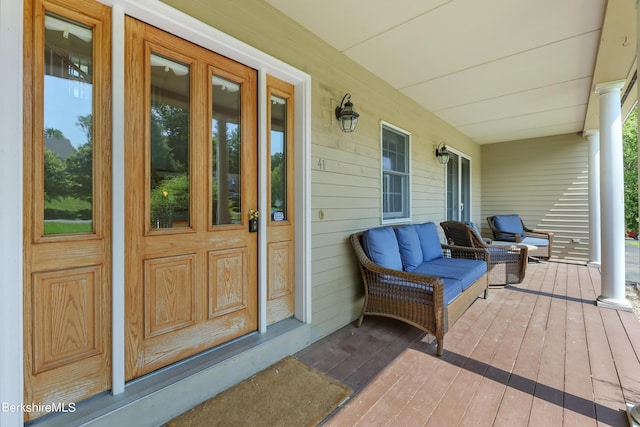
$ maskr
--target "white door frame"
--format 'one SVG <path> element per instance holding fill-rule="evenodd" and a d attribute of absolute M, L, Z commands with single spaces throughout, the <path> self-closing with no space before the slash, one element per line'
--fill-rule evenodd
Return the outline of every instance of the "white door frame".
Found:
<path fill-rule="evenodd" d="M 0 289 L 0 334 L 2 341 L 0 348 L 0 410 L 0 425 L 5 426 L 22 425 L 23 421 L 22 408 L 10 405 L 20 405 L 23 400 L 23 257 L 23 143 L 23 90 L 23 6 L 22 1 L 8 0 L 0 0 L 0 50 L 3 64 L 0 68 L 0 127 L 3 131 L 4 144 L 0 144 L 0 180 L 3 184 L 3 207 L 0 211 L 0 254 L 0 270 L 4 273 Z"/>

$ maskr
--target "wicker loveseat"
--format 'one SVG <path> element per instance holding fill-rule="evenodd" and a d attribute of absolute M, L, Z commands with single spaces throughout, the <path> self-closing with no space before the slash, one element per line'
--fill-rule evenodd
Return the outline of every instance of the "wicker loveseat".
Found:
<path fill-rule="evenodd" d="M 365 290 L 365 300 L 357 326 L 361 324 L 365 315 L 385 316 L 403 321 L 436 337 L 438 355 L 442 355 L 444 335 L 469 306 L 480 296 L 486 298 L 488 287 L 486 251 L 478 249 L 441 245 L 435 224 L 431 223 L 413 224 L 396 227 L 378 227 L 351 235 L 350 240 L 358 260 Z"/>

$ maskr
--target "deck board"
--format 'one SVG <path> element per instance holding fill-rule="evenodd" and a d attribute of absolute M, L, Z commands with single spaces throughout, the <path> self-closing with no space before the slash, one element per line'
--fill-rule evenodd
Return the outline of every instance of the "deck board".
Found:
<path fill-rule="evenodd" d="M 546 298 L 549 302 L 547 316 L 547 322 L 544 326 L 543 341 L 539 343 L 540 351 L 540 361 L 537 374 L 535 378 L 535 385 L 533 401 L 529 418 L 540 425 L 549 426 L 561 425 L 563 418 L 563 395 L 565 372 L 565 361 L 566 349 L 565 342 L 566 334 L 567 292 L 563 292 L 563 287 L 554 285 L 568 280 L 567 268 L 559 268 L 557 273 L 552 292 L 553 296 Z"/>
<path fill-rule="evenodd" d="M 567 312 L 566 317 L 566 327 L 564 392 L 563 401 L 564 408 L 563 417 L 566 426 L 596 426 L 595 409 L 593 401 L 593 387 L 591 378 L 583 374 L 590 371 L 587 342 L 587 338 L 584 326 L 584 304 L 591 304 L 582 300 L 581 283 L 586 278 L 580 274 L 584 269 L 572 266 L 569 274 Z M 591 286 L 590 279 L 588 283 Z"/>
<path fill-rule="evenodd" d="M 513 426 L 518 425 L 526 425 L 530 414 L 535 388 L 535 381 L 540 363 L 541 353 L 544 342 L 544 336 L 551 300 L 550 298 L 537 298 L 536 293 L 527 293 L 521 305 L 521 311 L 530 318 L 519 320 L 517 325 L 521 330 L 513 334 L 521 342 L 516 352 L 510 354 L 513 366 L 500 407 L 496 416 L 495 425 Z M 554 265 L 547 269 L 540 285 L 539 292 L 543 295 L 547 295 L 552 292 L 555 279 L 556 266 Z"/>
<path fill-rule="evenodd" d="M 484 345 L 478 345 L 471 357 L 481 366 L 476 371 L 481 377 L 472 400 L 469 403 L 459 425 L 464 426 L 490 425 L 494 420 L 504 394 L 504 388 L 509 378 L 510 370 L 498 369 L 497 364 L 497 359 L 499 355 L 503 354 L 505 341 L 514 343 L 509 334 L 510 323 L 519 308 L 520 303 L 525 294 L 516 292 L 507 293 L 495 290 L 491 292 L 496 296 L 492 303 L 500 306 L 490 328 L 485 335 L 483 341 Z"/>
<path fill-rule="evenodd" d="M 436 357 L 433 338 L 396 320 L 367 316 L 360 328 L 349 325 L 298 353 L 296 357 L 352 387 L 355 394 L 325 422 L 325 426 L 449 426 L 549 426 L 593 426 L 597 425 L 626 426 L 625 401 L 640 402 L 640 323 L 634 314 L 596 307 L 593 302 L 600 291 L 600 275 L 597 269 L 575 264 L 545 262 L 528 266 L 527 276 L 521 284 L 490 290 L 487 300 L 477 299 L 445 336 L 443 357 Z"/>

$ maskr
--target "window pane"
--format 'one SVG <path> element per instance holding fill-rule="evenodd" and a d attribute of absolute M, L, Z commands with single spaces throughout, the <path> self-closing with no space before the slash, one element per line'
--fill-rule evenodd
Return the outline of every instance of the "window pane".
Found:
<path fill-rule="evenodd" d="M 286 198 L 286 181 L 287 171 L 286 166 L 287 162 L 286 143 L 287 137 L 286 133 L 287 125 L 286 120 L 287 114 L 287 100 L 272 94 L 271 99 L 271 130 L 270 137 L 271 159 L 271 174 L 270 178 L 271 184 L 271 199 L 270 203 L 271 213 L 271 219 L 274 221 L 282 221 L 287 219 Z"/>
<path fill-rule="evenodd" d="M 188 227 L 190 223 L 189 206 L 190 189 L 189 180 L 189 66 L 185 64 L 151 53 L 151 127 L 150 131 L 151 147 L 151 172 L 150 181 L 151 195 L 150 199 L 151 227 L 157 229 L 179 227 Z"/>
<path fill-rule="evenodd" d="M 383 219 L 387 220 L 392 219 L 410 218 L 409 144 L 409 135 L 396 130 L 383 126 L 382 131 L 382 135 L 383 139 L 382 144 L 383 192 Z"/>
<path fill-rule="evenodd" d="M 241 137 L 240 133 L 241 111 L 241 88 L 239 84 L 219 76 L 214 75 L 212 79 L 212 160 L 212 203 L 213 225 L 241 223 Z"/>
<path fill-rule="evenodd" d="M 385 214 L 384 218 L 386 219 L 403 218 L 408 217 L 408 198 L 405 196 L 408 188 L 408 176 L 400 175 L 384 174 L 383 193 L 383 211 Z"/>
<path fill-rule="evenodd" d="M 44 86 L 43 108 L 44 114 L 44 234 L 81 233 L 89 233 L 93 231 L 93 165 L 92 150 L 93 134 L 92 130 L 93 72 L 93 31 L 90 27 L 47 13 L 45 17 Z"/>
<path fill-rule="evenodd" d="M 408 168 L 407 164 L 406 147 L 407 136 L 393 131 L 389 129 L 383 128 L 383 168 L 386 170 L 392 170 L 398 172 L 407 172 Z"/>

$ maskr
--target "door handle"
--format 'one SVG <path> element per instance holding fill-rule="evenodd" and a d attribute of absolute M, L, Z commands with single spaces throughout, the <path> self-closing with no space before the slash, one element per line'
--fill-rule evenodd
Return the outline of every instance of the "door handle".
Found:
<path fill-rule="evenodd" d="M 258 230 L 258 225 L 259 225 L 258 221 L 260 214 L 261 213 L 257 210 L 250 209 L 248 213 L 249 215 L 249 232 L 257 232 Z"/>

